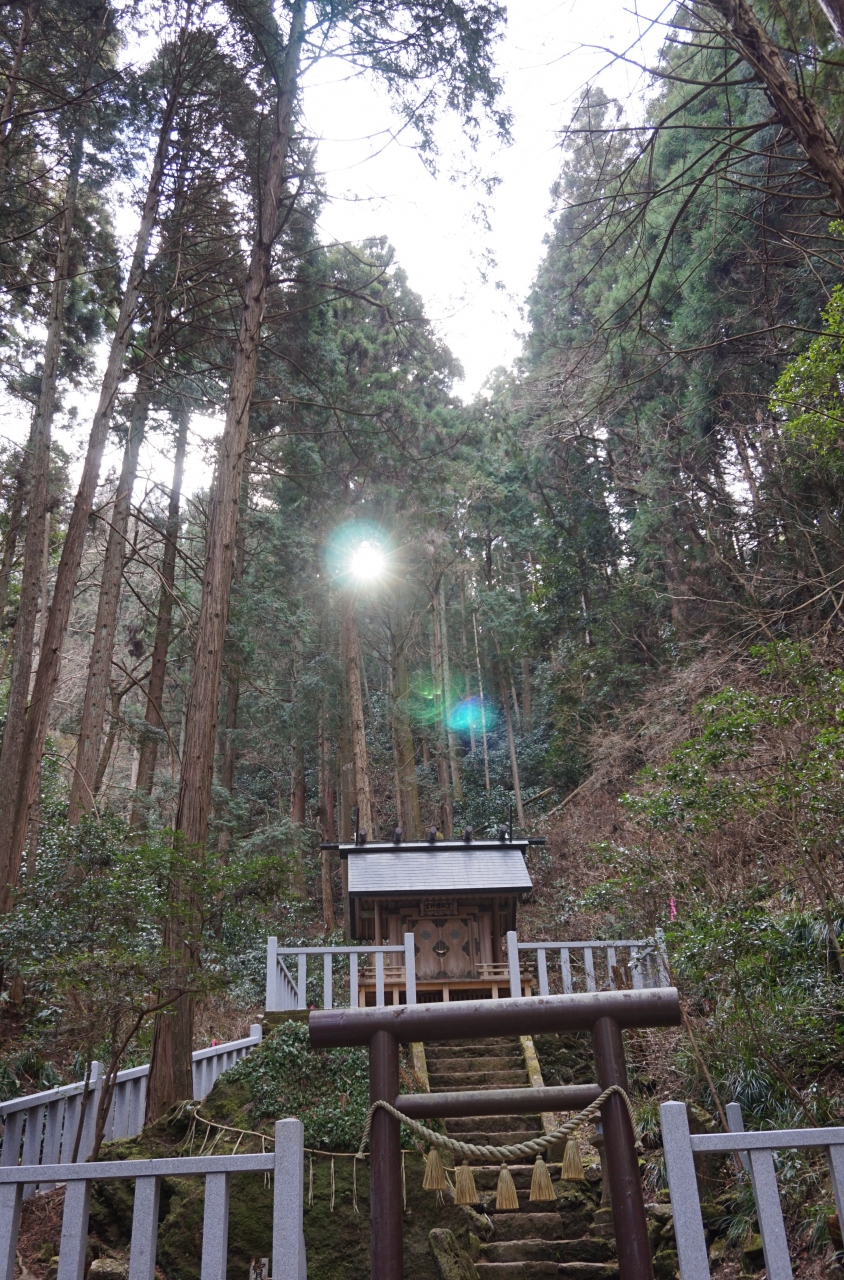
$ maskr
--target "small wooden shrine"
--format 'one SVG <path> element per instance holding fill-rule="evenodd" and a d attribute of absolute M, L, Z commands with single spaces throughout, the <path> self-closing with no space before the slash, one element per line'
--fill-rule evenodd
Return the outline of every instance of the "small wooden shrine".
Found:
<path fill-rule="evenodd" d="M 517 929 L 517 906 L 533 887 L 524 858 L 529 840 L 510 837 L 503 832 L 499 839 L 339 845 L 340 858 L 345 860 L 351 940 L 368 945 L 402 945 L 405 933 L 413 933 L 416 941 L 416 986 L 418 1003 L 487 998 L 509 995 L 509 979 L 503 944 L 508 931 Z M 403 956 L 387 954 L 383 959 L 386 1003 L 405 1003 Z M 360 1004 L 376 1004 L 375 965 L 367 963 L 360 971 Z"/>

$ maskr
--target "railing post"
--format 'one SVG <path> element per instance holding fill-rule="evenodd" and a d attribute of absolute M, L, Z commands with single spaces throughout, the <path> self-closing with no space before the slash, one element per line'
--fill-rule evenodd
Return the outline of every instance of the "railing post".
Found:
<path fill-rule="evenodd" d="M 298 962 L 297 981 L 297 1008 L 302 1009 L 307 1009 L 307 990 L 306 986 L 307 978 L 307 952 L 299 952 L 297 958 Z"/>
<path fill-rule="evenodd" d="M 326 951 L 323 956 L 323 984 L 324 988 L 323 997 L 323 1007 L 330 1010 L 333 1006 L 332 989 L 332 967 L 333 959 L 330 951 Z"/>
<path fill-rule="evenodd" d="M 14 1280 L 16 1263 L 17 1246 L 22 1205 L 22 1185 L 18 1183 L 6 1184 L 0 1187 L 0 1280 Z"/>
<path fill-rule="evenodd" d="M 384 955 L 383 950 L 377 950 L 375 954 L 376 994 L 376 1005 L 381 1008 L 385 1003 L 384 964 Z"/>
<path fill-rule="evenodd" d="M 506 935 L 508 965 L 511 997 L 518 998 L 522 996 L 517 931 L 508 931 Z"/>
<path fill-rule="evenodd" d="M 57 1275 L 57 1280 L 83 1280 L 85 1267 L 91 1188 L 92 1184 L 90 1179 L 68 1181 L 66 1186 Z"/>
<path fill-rule="evenodd" d="M 97 1112 L 103 1085 L 103 1064 L 97 1061 L 91 1063 L 87 1104 L 84 1118 L 82 1135 L 77 1158 L 77 1162 L 81 1163 L 87 1160 L 93 1148 Z"/>
<path fill-rule="evenodd" d="M 135 1180 L 134 1200 L 128 1280 L 154 1280 L 155 1271 L 160 1191 L 160 1179 L 155 1177 L 142 1177 Z"/>
<path fill-rule="evenodd" d="M 539 989 L 540 996 L 547 996 L 549 992 L 547 965 L 546 949 L 541 946 L 537 948 L 537 969 Z"/>
<path fill-rule="evenodd" d="M 284 1119 L 275 1123 L 275 1155 L 273 1201 L 273 1280 L 306 1280 L 306 1261 L 303 1225 L 304 1191 L 304 1127 L 301 1121 L 294 1119 Z"/>
<path fill-rule="evenodd" d="M 263 1029 L 262 1024 L 251 1024 L 249 1030 L 249 1034 L 250 1038 L 256 1039 L 259 1043 L 262 1042 L 263 1036 Z"/>
<path fill-rule="evenodd" d="M 415 944 L 415 937 L 413 933 L 404 933 L 405 961 L 405 977 L 406 1005 L 416 1004 Z"/>
<path fill-rule="evenodd" d="M 699 1198 L 698 1186 L 685 1104 L 671 1101 L 660 1105 L 660 1117 L 667 1175 L 675 1226 L 675 1234 L 680 1265 L 684 1280 L 709 1280 L 710 1274 L 707 1249 Z"/>
<path fill-rule="evenodd" d="M 350 952 L 350 1008 L 357 1008 L 359 1001 L 359 960 L 357 951 Z"/>
<path fill-rule="evenodd" d="M 211 1173 L 205 1177 L 205 1195 L 202 1244 L 201 1271 L 202 1280 L 226 1280 L 228 1244 L 229 1208 L 229 1189 L 230 1175 L 226 1173 Z"/>
<path fill-rule="evenodd" d="M 769 1280 L 791 1280 L 792 1274 L 787 1239 L 780 1201 L 772 1151 L 739 1152 L 744 1167 L 749 1169 L 756 1206 L 766 1271 Z M 740 1104 L 734 1102 L 727 1105 L 727 1115 L 730 1131 L 739 1133 L 745 1130 Z"/>
<path fill-rule="evenodd" d="M 268 937 L 267 945 L 266 991 L 265 1002 L 265 1009 L 271 1012 L 280 1010 L 277 991 L 278 983 L 278 937 Z"/>

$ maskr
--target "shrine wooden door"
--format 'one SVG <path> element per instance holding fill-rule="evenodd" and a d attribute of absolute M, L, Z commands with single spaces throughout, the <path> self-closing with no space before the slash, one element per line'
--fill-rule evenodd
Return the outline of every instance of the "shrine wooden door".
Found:
<path fill-rule="evenodd" d="M 477 948 L 477 923 L 474 916 L 456 917 L 419 918 L 408 920 L 407 926 L 414 934 L 416 942 L 416 971 L 418 980 L 448 980 L 472 977 L 475 971 L 475 952 Z"/>

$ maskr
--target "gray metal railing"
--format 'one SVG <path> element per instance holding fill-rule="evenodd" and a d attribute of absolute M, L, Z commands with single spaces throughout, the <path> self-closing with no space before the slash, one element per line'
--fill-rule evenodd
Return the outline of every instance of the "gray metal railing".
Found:
<path fill-rule="evenodd" d="M 86 1087 L 85 1080 L 0 1103 L 0 1118 L 4 1123 L 0 1167 L 71 1164 L 79 1135 L 77 1161 L 84 1162 L 92 1152 L 97 1111 L 104 1082 L 104 1070 L 101 1063 L 93 1062 L 87 1081 L 88 1099 L 83 1115 L 82 1103 Z M 134 1137 L 143 1127 L 149 1064 L 118 1072 L 104 1131 L 104 1141 Z M 253 1024 L 249 1037 L 193 1052 L 193 1091 L 195 1100 L 201 1100 L 209 1093 L 219 1075 L 251 1051 L 262 1040 L 262 1026 Z M 26 1186 L 25 1197 L 34 1193 L 35 1184 Z M 38 1186 L 44 1190 L 47 1184 L 39 1180 Z"/>
<path fill-rule="evenodd" d="M 406 994 L 406 1004 L 416 1004 L 415 941 L 413 933 L 406 933 L 402 945 L 324 947 L 279 947 L 277 937 L 269 937 L 267 950 L 266 1011 L 304 1010 L 308 1008 L 308 963 L 321 958 L 321 978 L 322 1008 L 343 1007 L 358 1007 L 361 982 L 370 979 L 374 982 L 377 1007 L 385 1005 L 385 989 L 391 984 L 402 987 Z M 296 979 L 286 965 L 295 958 Z M 361 956 L 368 971 L 361 973 Z"/>
<path fill-rule="evenodd" d="M 304 1127 L 298 1119 L 283 1119 L 275 1124 L 275 1150 L 273 1154 L 252 1154 L 48 1165 L 36 1170 L 28 1165 L 0 1167 L 0 1280 L 14 1280 L 22 1202 L 25 1186 L 35 1173 L 66 1184 L 58 1264 L 58 1280 L 84 1280 L 91 1188 L 93 1180 L 132 1179 L 135 1183 L 128 1280 L 154 1280 L 161 1181 L 163 1177 L 199 1176 L 205 1178 L 205 1189 L 201 1263 L 201 1280 L 226 1280 L 230 1179 L 233 1174 L 260 1172 L 273 1174 L 273 1280 L 307 1280 L 303 1227 L 304 1175 Z"/>
<path fill-rule="evenodd" d="M 635 989 L 667 987 L 671 985 L 667 955 L 661 931 L 652 938 L 610 941 L 599 940 L 579 941 L 519 942 L 516 932 L 506 933 L 511 996 L 521 995 L 526 976 L 520 972 L 523 959 L 535 953 L 536 985 L 540 996 L 552 994 L 570 994 L 579 990 L 592 991 L 630 988 Z"/>
<path fill-rule="evenodd" d="M 839 1219 L 844 1222 L 844 1127 L 782 1130 L 744 1131 L 739 1104 L 728 1104 L 729 1133 L 690 1134 L 686 1104 L 672 1101 L 660 1105 L 662 1134 L 679 1260 L 681 1280 L 709 1280 L 710 1270 L 694 1160 L 695 1154 L 738 1152 L 751 1178 L 768 1280 L 792 1280 L 792 1267 L 776 1176 L 774 1151 L 787 1148 L 824 1150 L 830 1167 L 832 1187 Z"/>

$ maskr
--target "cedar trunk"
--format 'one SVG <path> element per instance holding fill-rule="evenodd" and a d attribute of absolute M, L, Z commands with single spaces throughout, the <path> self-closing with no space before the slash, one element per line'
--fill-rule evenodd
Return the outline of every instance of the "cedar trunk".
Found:
<path fill-rule="evenodd" d="M 17 883 L 29 813 L 35 794 L 52 698 L 58 678 L 61 651 L 69 619 L 104 450 L 131 334 L 148 246 L 156 214 L 170 130 L 181 87 L 181 62 L 184 51 L 184 31 L 179 63 L 170 86 L 132 260 L 94 418 L 84 465 L 61 555 L 47 627 L 21 743 L 21 749 L 8 773 L 15 775 L 9 786 L 14 803 L 0 807 L 0 909 L 8 903 L 9 886 Z"/>
<path fill-rule="evenodd" d="M 176 442 L 173 479 L 169 500 L 164 549 L 160 576 L 161 584 L 147 695 L 145 722 L 149 729 L 141 741 L 131 821 L 133 826 L 145 824 L 147 808 L 145 801 L 151 795 L 156 765 L 159 733 L 165 727 L 161 713 L 171 628 L 180 512 L 180 501 L 191 404 L 186 400 L 182 403 Z"/>
<path fill-rule="evenodd" d="M 69 824 L 76 825 L 84 812 L 90 811 L 96 791 L 95 781 L 105 718 L 117 624 L 123 568 L 126 558 L 126 537 L 131 505 L 131 497 L 152 394 L 151 379 L 148 366 L 140 373 L 123 455 L 121 473 L 114 499 L 103 567 L 92 649 L 89 664 L 75 767 L 71 785 L 68 813 Z M 150 345 L 157 355 L 161 324 L 156 322 Z"/>
<path fill-rule="evenodd" d="M 258 222 L 243 297 L 243 306 L 219 454 L 206 554 L 193 676 L 186 711 L 184 745 L 175 827 L 188 854 L 201 856 L 207 841 L 223 654 L 230 600 L 249 419 L 271 262 L 290 141 L 307 0 L 294 0 L 289 36 L 278 87 L 273 138 L 266 167 Z M 156 1120 L 176 1102 L 190 1096 L 185 1090 L 190 1075 L 193 1026 L 193 999 L 183 994 L 174 1003 L 172 1013 L 156 1015 L 147 1104 L 147 1120 Z M 172 936 L 170 943 L 174 956 L 181 951 L 175 975 L 183 989 L 193 960 L 184 941 Z"/>
<path fill-rule="evenodd" d="M 359 815 L 358 820 L 359 830 L 367 832 L 370 839 L 374 838 L 368 760 L 365 732 L 365 722 L 361 686 L 361 670 L 356 610 L 354 597 L 348 594 L 343 602 L 344 645 L 351 745 L 354 764 L 355 794 Z"/>
<path fill-rule="evenodd" d="M 400 824 L 406 839 L 417 839 L 421 834 L 421 819 L 413 740 L 408 708 L 410 693 L 406 654 L 404 643 L 394 638 L 392 656 L 392 699 L 393 748 L 397 782 L 397 796 Z"/>
<path fill-rule="evenodd" d="M 75 130 L 64 203 L 59 228 L 56 264 L 52 288 L 39 401 L 32 432 L 33 457 L 29 489 L 26 537 L 19 606 L 15 629 L 9 693 L 0 762 L 0 911 L 9 910 L 10 894 L 17 883 L 26 831 L 25 822 L 15 825 L 16 808 L 22 772 L 22 753 L 26 722 L 39 598 L 42 586 L 43 546 L 49 518 L 48 509 L 51 429 L 55 413 L 58 376 L 64 326 L 65 298 L 70 267 L 74 218 L 83 153 L 84 130 L 81 125 Z M 32 782 L 37 784 L 40 749 L 32 771 Z"/>

